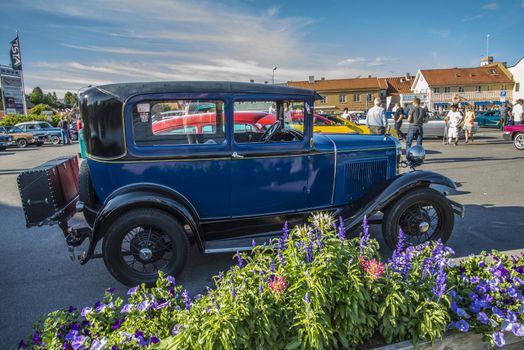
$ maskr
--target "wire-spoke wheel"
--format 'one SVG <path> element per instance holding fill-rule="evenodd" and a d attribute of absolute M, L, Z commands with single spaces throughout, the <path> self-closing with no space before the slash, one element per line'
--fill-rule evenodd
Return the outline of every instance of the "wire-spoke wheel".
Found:
<path fill-rule="evenodd" d="M 445 243 L 451 234 L 454 224 L 454 215 L 453 210 L 448 200 L 440 193 L 432 189 L 426 188 L 422 188 L 411 191 L 404 195 L 391 205 L 385 213 L 382 225 L 383 236 L 387 244 L 391 249 L 395 249 L 398 239 L 399 228 L 403 229 L 405 245 L 418 245 L 428 241 L 441 239 Z"/>
<path fill-rule="evenodd" d="M 188 253 L 188 240 L 182 227 L 175 218 L 158 209 L 137 209 L 128 212 L 117 219 L 110 226 L 103 241 L 103 255 L 105 264 L 113 276 L 122 283 L 131 286 L 144 282 L 148 285 L 152 285 L 158 277 L 158 272 L 162 271 L 167 274 L 176 275 L 181 272 L 186 262 Z"/>
<path fill-rule="evenodd" d="M 514 141 L 514 146 L 519 150 L 524 150 L 524 133 L 519 133 L 515 136 Z"/>

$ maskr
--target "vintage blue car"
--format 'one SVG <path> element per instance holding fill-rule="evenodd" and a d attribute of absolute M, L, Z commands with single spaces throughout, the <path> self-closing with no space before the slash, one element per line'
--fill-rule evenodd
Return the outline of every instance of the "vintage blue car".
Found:
<path fill-rule="evenodd" d="M 493 127 L 500 128 L 501 126 L 501 122 L 500 111 L 498 110 L 488 110 L 490 111 L 485 111 L 479 112 L 476 115 L 475 120 L 478 124 L 479 127 Z"/>
<path fill-rule="evenodd" d="M 38 210 L 41 198 L 25 200 L 23 173 L 19 181 L 28 226 L 55 223 L 60 225 L 71 248 L 89 238 L 89 247 L 80 257 L 82 264 L 94 257 L 95 246 L 101 241 L 104 262 L 113 276 L 124 284 L 154 283 L 160 270 L 175 275 L 182 271 L 188 257 L 190 244 L 195 244 L 204 253 L 231 252 L 252 249 L 252 240 L 260 244 L 280 235 L 285 221 L 291 226 L 305 221 L 312 212 L 325 211 L 343 217 L 348 231 L 356 230 L 366 215 L 372 223 L 381 223 L 384 237 L 390 248 L 396 245 L 399 227 L 404 230 L 409 245 L 437 239 L 447 240 L 453 231 L 455 214 L 463 215 L 463 206 L 449 200 L 433 186 L 455 188 L 455 183 L 448 178 L 430 171 L 412 171 L 400 174 L 401 165 L 418 165 L 423 157 L 423 148 L 415 147 L 408 152 L 408 161 L 401 162 L 401 144 L 389 135 L 313 134 L 313 104 L 322 97 L 312 90 L 248 83 L 218 82 L 160 82 L 117 84 L 91 87 L 80 93 L 79 100 L 87 158 L 81 163 L 77 183 L 66 185 L 60 180 L 61 193 L 75 193 L 75 184 L 79 190 L 79 198 L 69 195 L 40 219 L 31 219 L 31 210 Z M 268 128 L 239 128 L 235 122 L 244 111 L 266 111 L 274 109 L 277 121 Z M 304 114 L 304 133 L 291 128 L 286 121 L 289 112 Z M 67 224 L 75 209 L 83 212 L 89 227 L 73 228 Z M 58 160 L 47 164 L 48 174 L 52 178 L 54 167 L 63 172 L 70 168 L 74 178 L 74 161 L 64 165 Z M 34 185 L 33 177 L 29 177 L 26 182 Z M 194 105 L 206 105 L 203 111 Z M 35 195 L 27 190 L 25 196 Z"/>

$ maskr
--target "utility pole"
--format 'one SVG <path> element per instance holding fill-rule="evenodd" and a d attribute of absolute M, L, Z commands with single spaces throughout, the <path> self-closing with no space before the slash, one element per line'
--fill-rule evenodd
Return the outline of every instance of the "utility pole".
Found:
<path fill-rule="evenodd" d="M 279 67 L 274 66 L 272 70 L 272 83 L 274 86 L 274 78 L 275 70 Z"/>
<path fill-rule="evenodd" d="M 489 55 L 489 40 L 490 34 L 487 34 L 486 41 L 486 59 Z"/>

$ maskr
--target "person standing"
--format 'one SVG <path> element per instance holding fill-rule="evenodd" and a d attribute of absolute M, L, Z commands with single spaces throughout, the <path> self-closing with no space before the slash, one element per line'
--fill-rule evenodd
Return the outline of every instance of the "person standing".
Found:
<path fill-rule="evenodd" d="M 399 141 L 405 139 L 405 135 L 401 130 L 402 123 L 405 116 L 403 108 L 401 108 L 399 103 L 396 103 L 392 110 L 394 114 L 394 122 L 395 120 L 394 127 L 396 132 L 399 137 Z"/>
<path fill-rule="evenodd" d="M 512 111 L 513 121 L 514 125 L 520 125 L 524 124 L 524 118 L 523 113 L 524 115 L 524 109 L 523 104 L 524 106 L 524 100 L 522 99 L 518 99 L 515 104 Z"/>
<path fill-rule="evenodd" d="M 64 145 L 67 144 L 71 144 L 71 142 L 69 134 L 69 124 L 66 118 L 65 117 L 59 122 L 58 127 L 61 129 L 62 133 L 62 141 Z"/>
<path fill-rule="evenodd" d="M 508 116 L 509 108 L 507 102 L 506 102 L 502 104 L 499 109 L 500 115 L 500 130 L 501 128 L 501 131 L 508 122 Z"/>
<path fill-rule="evenodd" d="M 411 146 L 414 139 L 416 139 L 416 144 L 422 146 L 423 140 L 423 124 L 426 119 L 426 109 L 421 107 L 420 106 L 420 99 L 416 97 L 413 101 L 413 106 L 410 110 L 408 116 L 407 121 L 409 124 L 408 131 L 406 139 L 406 149 L 408 150 Z"/>
<path fill-rule="evenodd" d="M 454 104 L 455 105 L 451 105 L 450 110 L 446 116 L 444 121 L 448 126 L 448 144 L 451 144 L 453 137 L 455 140 L 454 145 L 456 146 L 458 145 L 459 131 L 459 126 L 462 121 L 462 114 L 458 110 L 458 106 Z"/>
<path fill-rule="evenodd" d="M 348 109 L 349 108 L 344 108 L 342 115 L 341 113 L 341 118 L 343 118 L 349 121 L 350 119 L 350 115 Z"/>
<path fill-rule="evenodd" d="M 467 144 L 470 138 L 473 143 L 474 140 L 473 135 L 473 131 L 475 118 L 475 114 L 471 105 L 466 106 L 466 112 L 464 120 L 465 137 L 465 141 Z"/>
<path fill-rule="evenodd" d="M 387 121 L 385 116 L 385 112 L 384 108 L 380 106 L 382 102 L 380 98 L 375 98 L 374 102 L 374 106 L 367 112 L 366 119 L 366 125 L 370 130 L 370 134 L 379 134 L 384 135 L 387 125 Z"/>

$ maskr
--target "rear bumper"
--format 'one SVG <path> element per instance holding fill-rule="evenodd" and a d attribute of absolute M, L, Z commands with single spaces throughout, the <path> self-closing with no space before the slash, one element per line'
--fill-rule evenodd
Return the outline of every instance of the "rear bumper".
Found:
<path fill-rule="evenodd" d="M 511 133 L 506 131 L 504 131 L 502 137 L 503 135 L 503 139 L 507 141 L 511 141 L 512 139 Z"/>

